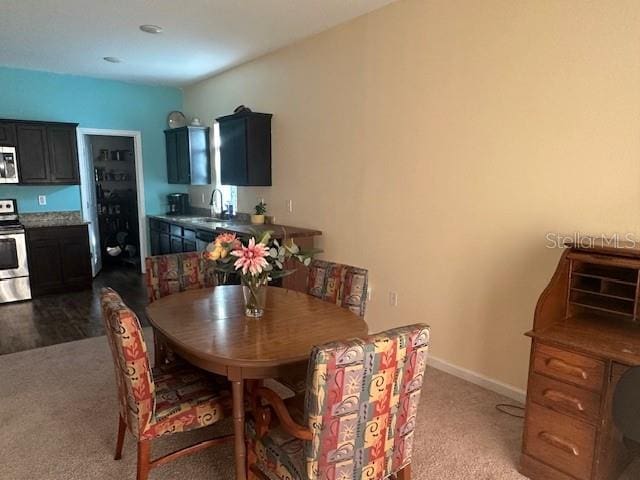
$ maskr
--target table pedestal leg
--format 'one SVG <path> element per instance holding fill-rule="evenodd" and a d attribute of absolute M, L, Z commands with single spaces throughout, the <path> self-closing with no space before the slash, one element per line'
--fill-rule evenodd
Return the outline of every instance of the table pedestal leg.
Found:
<path fill-rule="evenodd" d="M 232 381 L 233 406 L 234 438 L 235 463 L 236 473 L 236 480 L 246 480 L 246 451 L 244 431 L 245 427 L 244 396 L 244 388 L 243 381 Z"/>

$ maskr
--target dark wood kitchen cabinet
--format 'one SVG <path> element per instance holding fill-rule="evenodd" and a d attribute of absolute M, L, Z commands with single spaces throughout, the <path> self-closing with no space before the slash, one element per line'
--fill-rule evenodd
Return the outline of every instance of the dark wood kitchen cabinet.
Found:
<path fill-rule="evenodd" d="M 50 179 L 49 156 L 46 133 L 46 127 L 42 125 L 21 124 L 17 126 L 17 136 L 18 144 L 17 151 L 20 182 L 25 183 L 40 184 L 47 183 Z"/>
<path fill-rule="evenodd" d="M 79 177 L 76 130 L 76 125 L 71 126 L 49 125 L 47 129 L 48 151 L 49 155 L 50 183 L 63 184 L 79 184 Z"/>
<path fill-rule="evenodd" d="M 16 131 L 15 124 L 11 123 L 6 123 L 0 122 L 0 146 L 16 146 Z"/>
<path fill-rule="evenodd" d="M 221 182 L 224 185 L 249 186 L 272 186 L 271 165 L 271 122 L 272 114 L 252 112 L 240 112 L 235 114 L 217 118 L 219 124 L 220 134 Z"/>
<path fill-rule="evenodd" d="M 18 120 L 0 120 L 0 145 L 16 145 L 20 184 L 44 185 L 49 184 L 79 184 L 79 176 L 76 129 L 77 124 L 67 123 L 28 121 Z"/>
<path fill-rule="evenodd" d="M 211 183 L 210 143 L 208 127 L 187 126 L 173 129 L 165 130 L 168 184 L 176 184 L 206 185 Z"/>
<path fill-rule="evenodd" d="M 170 226 L 168 223 L 153 219 L 149 219 L 151 255 L 162 255 L 171 253 Z"/>
<path fill-rule="evenodd" d="M 161 221 L 156 219 L 149 218 L 151 253 L 153 255 L 160 255 L 174 253 L 192 252 L 197 250 L 196 235 L 196 231 L 174 224 Z"/>
<path fill-rule="evenodd" d="M 33 296 L 55 293 L 60 293 L 72 290 L 79 290 L 91 287 L 92 277 L 88 229 L 87 225 L 74 225 L 70 226 L 42 227 L 27 228 L 26 232 L 30 281 Z"/>
<path fill-rule="evenodd" d="M 160 249 L 160 236 L 159 232 L 151 230 L 149 231 L 150 249 L 151 255 L 155 255 L 159 253 Z"/>

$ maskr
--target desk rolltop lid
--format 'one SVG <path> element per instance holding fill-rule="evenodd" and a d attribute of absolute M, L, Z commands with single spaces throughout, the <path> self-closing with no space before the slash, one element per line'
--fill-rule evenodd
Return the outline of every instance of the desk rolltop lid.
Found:
<path fill-rule="evenodd" d="M 589 253 L 597 255 L 608 255 L 640 259 L 640 239 L 636 241 L 624 239 L 625 240 L 614 237 L 608 238 L 582 237 L 573 241 L 565 242 L 565 247 L 570 248 L 572 251 L 579 252 Z"/>

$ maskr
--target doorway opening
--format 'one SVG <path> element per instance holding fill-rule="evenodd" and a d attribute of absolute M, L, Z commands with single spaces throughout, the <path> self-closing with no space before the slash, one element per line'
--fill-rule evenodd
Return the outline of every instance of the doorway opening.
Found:
<path fill-rule="evenodd" d="M 81 177 L 82 207 L 84 219 L 89 222 L 90 239 L 92 254 L 92 267 L 94 278 L 102 269 L 140 272 L 144 273 L 144 259 L 146 255 L 146 238 L 140 133 L 135 132 L 87 129 L 78 129 L 78 137 Z"/>

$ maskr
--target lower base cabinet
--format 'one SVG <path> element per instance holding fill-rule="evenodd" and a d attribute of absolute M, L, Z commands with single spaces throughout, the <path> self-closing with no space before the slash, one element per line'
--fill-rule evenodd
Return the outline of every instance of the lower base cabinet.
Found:
<path fill-rule="evenodd" d="M 195 231 L 177 225 L 164 222 L 154 219 L 149 219 L 150 235 L 151 255 L 164 255 L 172 253 L 194 252 L 197 250 L 196 235 Z"/>
<path fill-rule="evenodd" d="M 26 231 L 31 290 L 34 297 L 45 294 L 65 292 L 71 290 L 79 290 L 91 288 L 92 278 L 88 229 L 87 225 L 65 226 L 28 228 Z"/>

